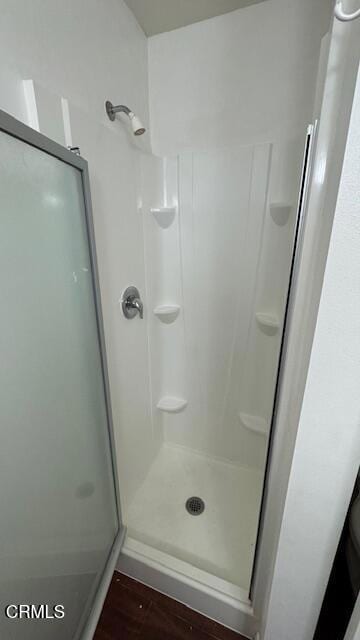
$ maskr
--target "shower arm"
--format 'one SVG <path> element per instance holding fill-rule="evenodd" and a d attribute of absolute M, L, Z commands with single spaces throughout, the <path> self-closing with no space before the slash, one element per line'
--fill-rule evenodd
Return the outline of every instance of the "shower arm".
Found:
<path fill-rule="evenodd" d="M 108 117 L 111 121 L 115 121 L 116 114 L 121 112 L 127 115 L 130 121 L 132 130 L 135 136 L 138 136 L 144 134 L 146 130 L 141 121 L 134 113 L 134 112 L 125 105 L 113 105 L 108 99 L 105 103 L 105 109 Z"/>
<path fill-rule="evenodd" d="M 121 112 L 126 114 L 129 117 L 133 116 L 133 112 L 125 105 L 113 105 L 110 101 L 106 101 L 105 105 L 107 114 L 110 120 L 114 121 L 115 117 L 116 114 Z"/>
<path fill-rule="evenodd" d="M 127 106 L 123 105 L 115 105 L 117 106 L 112 105 L 109 109 L 109 112 L 114 115 L 117 113 L 123 112 L 124 113 L 129 116 L 132 112 Z"/>

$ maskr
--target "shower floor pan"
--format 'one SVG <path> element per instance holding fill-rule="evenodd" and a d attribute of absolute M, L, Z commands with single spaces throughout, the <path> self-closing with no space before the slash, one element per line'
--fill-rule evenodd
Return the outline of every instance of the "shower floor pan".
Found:
<path fill-rule="evenodd" d="M 128 546 L 145 555 L 153 548 L 156 559 L 163 564 L 178 562 L 181 572 L 216 585 L 219 580 L 222 591 L 225 583 L 229 583 L 229 595 L 247 595 L 249 589 L 255 546 L 262 487 L 262 474 L 256 470 L 221 461 L 174 445 L 164 444 L 152 466 L 144 483 L 137 493 L 129 509 L 127 520 Z M 195 517 L 186 511 L 186 502 L 190 496 L 199 496 L 205 503 L 204 511 Z"/>

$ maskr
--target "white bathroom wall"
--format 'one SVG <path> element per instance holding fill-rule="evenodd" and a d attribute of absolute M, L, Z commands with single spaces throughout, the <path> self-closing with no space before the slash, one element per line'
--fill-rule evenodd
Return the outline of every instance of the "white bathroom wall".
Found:
<path fill-rule="evenodd" d="M 124 509 L 146 474 L 157 445 L 152 436 L 148 371 L 148 345 L 146 321 L 125 321 L 118 302 L 126 285 L 136 284 L 145 298 L 145 278 L 141 213 L 139 208 L 140 155 L 150 147 L 149 134 L 136 141 L 122 122 L 109 123 L 104 111 L 105 99 L 127 104 L 139 114 L 149 131 L 147 57 L 147 40 L 123 0 L 81 0 L 73 1 L 41 0 L 2 0 L 0 28 L 0 107 L 61 143 L 79 145 L 82 153 L 89 163 L 104 319 L 122 499 Z M 65 107 L 66 132 L 61 106 Z M 66 101 L 62 106 L 62 96 Z"/>
<path fill-rule="evenodd" d="M 1 107 L 21 119 L 26 119 L 22 94 L 22 79 L 33 78 L 54 93 L 67 96 L 79 107 L 94 114 L 97 120 L 104 120 L 103 103 L 106 98 L 127 103 L 137 112 L 148 127 L 147 66 L 147 41 L 133 15 L 122 0 L 109 0 L 105 3 L 94 0 L 65 0 L 60 3 L 56 0 L 34 0 L 30 3 L 25 0 L 1 0 L 0 44 L 1 66 Z"/>
<path fill-rule="evenodd" d="M 332 0 L 317 2 L 310 0 L 269 0 L 261 3 L 173 31 L 149 38 L 149 76 L 150 106 L 154 152 L 160 155 L 178 153 L 185 149 L 202 149 L 277 140 L 287 140 L 303 129 L 312 114 L 312 98 L 315 86 L 321 37 L 329 27 Z"/>

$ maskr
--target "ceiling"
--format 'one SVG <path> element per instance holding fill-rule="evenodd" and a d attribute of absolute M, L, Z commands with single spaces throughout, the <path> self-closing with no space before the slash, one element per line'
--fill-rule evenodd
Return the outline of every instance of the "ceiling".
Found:
<path fill-rule="evenodd" d="M 265 0 L 124 0 L 134 14 L 138 22 L 147 36 L 151 36 L 160 33 L 168 31 L 239 9 Z"/>

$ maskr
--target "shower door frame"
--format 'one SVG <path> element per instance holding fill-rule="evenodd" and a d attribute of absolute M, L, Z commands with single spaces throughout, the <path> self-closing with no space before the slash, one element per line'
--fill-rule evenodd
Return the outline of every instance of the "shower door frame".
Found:
<path fill-rule="evenodd" d="M 89 597 L 90 603 L 83 613 L 73 640 L 92 640 L 107 592 L 125 536 L 126 530 L 122 522 L 117 468 L 109 381 L 107 365 L 106 350 L 97 262 L 88 165 L 87 161 L 79 155 L 70 151 L 65 147 L 19 121 L 4 111 L 0 109 L 0 131 L 29 145 L 69 165 L 80 172 L 83 196 L 85 219 L 91 268 L 91 276 L 99 346 L 107 419 L 107 428 L 109 441 L 118 525 L 118 531 L 109 552 L 104 569 L 99 579 L 94 586 Z"/>
<path fill-rule="evenodd" d="M 264 529 L 265 509 L 269 487 L 269 476 L 277 416 L 279 411 L 280 393 L 283 385 L 285 372 L 285 364 L 288 353 L 289 332 L 294 310 L 294 299 L 296 291 L 304 237 L 310 181 L 313 164 L 318 124 L 318 119 L 309 124 L 306 131 L 298 198 L 297 211 L 293 241 L 292 257 L 287 290 L 287 297 L 285 307 L 282 337 L 277 369 L 277 376 L 275 388 L 269 440 L 268 442 L 259 520 L 249 593 L 252 602 L 254 593 L 254 585 L 258 566 L 259 552 Z"/>
<path fill-rule="evenodd" d="M 315 630 L 326 586 L 343 526 L 344 512 L 349 503 L 358 470 L 358 458 L 355 463 L 348 450 L 339 448 L 335 432 L 341 441 L 343 425 L 341 420 L 329 439 L 327 420 L 321 424 L 321 436 L 327 441 L 326 458 L 321 448 L 303 446 L 309 441 L 304 429 L 310 417 L 305 417 L 305 425 L 300 425 L 304 393 L 307 383 L 317 320 L 339 192 L 349 132 L 351 114 L 359 70 L 359 23 L 341 23 L 335 20 L 328 33 L 322 77 L 318 78 L 319 102 L 315 104 L 314 114 L 318 121 L 313 163 L 308 189 L 304 238 L 298 271 L 292 320 L 289 324 L 289 346 L 282 379 L 268 475 L 268 484 L 263 507 L 263 520 L 252 587 L 252 601 L 255 614 L 259 622 L 259 638 L 309 638 Z M 302 485 L 301 472 L 317 469 L 317 484 L 311 487 L 311 499 L 307 506 L 308 514 L 305 519 L 298 498 Z M 310 531 L 314 525 L 313 514 L 320 511 L 322 515 L 321 540 L 304 535 L 304 530 Z M 336 489 L 327 481 L 338 472 Z M 327 501 L 331 502 L 331 509 L 323 510 Z M 294 521 L 302 524 L 294 533 Z M 350 192 L 355 199 L 355 182 Z M 292 398 L 289 393 L 290 387 L 295 391 Z M 299 434 L 303 445 L 297 446 Z M 354 457 L 359 453 L 353 445 Z M 295 562 L 288 561 L 291 553 Z M 287 420 L 292 413 L 293 418 L 291 423 Z M 356 413 L 356 430 L 359 418 Z M 309 383 L 314 387 L 314 379 Z M 307 498 L 310 493 L 307 485 Z"/>

